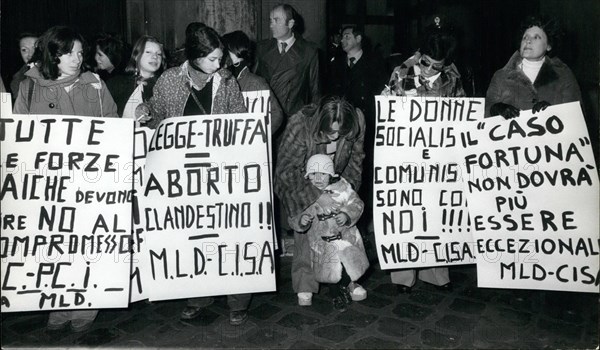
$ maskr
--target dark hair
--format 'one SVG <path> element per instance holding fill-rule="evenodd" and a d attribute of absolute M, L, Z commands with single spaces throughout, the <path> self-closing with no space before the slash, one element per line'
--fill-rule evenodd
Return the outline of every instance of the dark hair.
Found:
<path fill-rule="evenodd" d="M 113 35 L 107 34 L 102 34 L 95 42 L 97 48 L 98 48 L 107 56 L 117 72 L 122 71 L 126 62 L 127 53 L 128 49 L 126 44 L 121 40 Z"/>
<path fill-rule="evenodd" d="M 196 31 L 201 28 L 206 27 L 206 26 L 204 23 L 200 22 L 192 22 L 187 25 L 185 33 L 186 37 L 190 36 Z"/>
<path fill-rule="evenodd" d="M 195 26 L 188 33 L 186 29 L 185 54 L 187 59 L 191 61 L 200 58 L 205 57 L 218 48 L 223 50 L 224 46 L 217 32 L 213 28 L 206 26 Z"/>
<path fill-rule="evenodd" d="M 251 65 L 253 56 L 252 42 L 247 35 L 243 32 L 238 30 L 230 33 L 225 34 L 222 38 L 224 44 L 229 52 L 231 52 Z"/>
<path fill-rule="evenodd" d="M 82 45 L 84 52 L 82 59 L 85 57 L 86 45 L 85 41 L 81 35 L 69 27 L 61 26 L 56 26 L 49 29 L 37 40 L 35 50 L 30 62 L 36 62 L 43 77 L 50 80 L 56 80 L 59 76 L 59 72 L 58 65 L 60 61 L 59 57 L 72 51 L 75 41 L 79 41 Z M 84 66 L 82 63 L 81 70 L 84 71 Z"/>
<path fill-rule="evenodd" d="M 371 49 L 371 44 L 369 39 L 366 35 L 363 27 L 353 24 L 351 25 L 346 25 L 342 27 L 341 34 L 343 34 L 343 31 L 347 29 L 351 29 L 354 36 L 354 37 L 361 36 L 361 38 L 360 47 L 365 51 L 370 51 Z"/>
<path fill-rule="evenodd" d="M 419 51 L 421 54 L 430 56 L 433 60 L 444 60 L 444 65 L 449 65 L 453 62 L 455 50 L 457 45 L 455 37 L 451 34 L 443 30 L 435 30 L 430 33 L 425 40 Z"/>
<path fill-rule="evenodd" d="M 273 7 L 272 11 L 278 9 L 282 9 L 286 17 L 286 25 L 290 20 L 294 19 L 294 24 L 292 28 L 292 32 L 296 34 L 301 35 L 304 31 L 304 20 L 300 15 L 295 9 L 295 8 L 288 4 L 283 3 L 279 3 Z"/>
<path fill-rule="evenodd" d="M 560 47 L 560 43 L 563 34 L 560 28 L 558 21 L 554 19 L 547 19 L 543 17 L 537 16 L 529 16 L 522 22 L 520 35 L 519 42 L 522 40 L 524 32 L 528 29 L 532 27 L 536 26 L 542 29 L 546 35 L 548 44 L 550 47 L 547 53 L 548 55 L 552 55 L 556 52 L 556 48 Z"/>
<path fill-rule="evenodd" d="M 342 97 L 334 96 L 326 96 L 320 99 L 316 113 L 318 120 L 313 125 L 312 135 L 318 143 L 329 142 L 327 137 L 332 131 L 331 127 L 334 122 L 338 122 L 339 126 L 339 135 L 344 137 L 348 140 L 352 141 L 356 139 L 360 133 L 360 126 L 356 109 L 353 105 Z"/>
<path fill-rule="evenodd" d="M 39 35 L 35 33 L 29 32 L 22 32 L 24 33 L 20 33 L 17 38 L 17 44 L 19 44 L 22 39 L 27 38 L 29 37 L 38 39 L 39 37 Z"/>
<path fill-rule="evenodd" d="M 134 45 L 132 53 L 128 64 L 125 69 L 125 72 L 131 74 L 137 73 L 140 60 L 144 52 L 146 44 L 149 42 L 155 43 L 160 46 L 162 52 L 162 56 L 161 65 L 156 73 L 157 75 L 161 73 L 166 67 L 166 60 L 164 48 L 162 44 L 158 40 L 158 39 L 152 36 L 144 35 L 138 39 Z"/>

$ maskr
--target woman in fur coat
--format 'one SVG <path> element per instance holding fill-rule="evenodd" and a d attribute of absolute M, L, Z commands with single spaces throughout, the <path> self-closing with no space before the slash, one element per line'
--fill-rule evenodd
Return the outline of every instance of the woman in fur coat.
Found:
<path fill-rule="evenodd" d="M 362 164 L 364 157 L 364 147 L 365 123 L 364 116 L 360 110 L 355 108 L 348 102 L 338 97 L 323 97 L 318 105 L 308 105 L 290 118 L 283 133 L 277 154 L 277 165 L 275 169 L 275 190 L 289 216 L 294 217 L 307 208 L 320 198 L 322 191 L 312 185 L 308 179 L 304 177 L 307 159 L 316 154 L 326 154 L 332 158 L 336 175 L 340 174 L 356 190 L 360 189 L 362 174 Z M 312 270 L 310 258 L 310 247 L 305 234 L 294 231 L 294 252 L 292 264 L 292 283 L 294 291 L 298 294 L 298 304 L 304 306 L 311 305 L 313 293 L 317 293 L 319 286 Z M 330 201 L 325 206 L 325 211 L 331 212 L 334 202 Z"/>
<path fill-rule="evenodd" d="M 515 52 L 505 66 L 494 74 L 486 95 L 486 117 L 500 115 L 507 119 L 519 116 L 519 110 L 532 110 L 535 114 L 551 105 L 577 101 L 581 101 L 581 93 L 577 82 L 571 70 L 557 57 L 547 57 L 556 50 L 558 31 L 554 21 L 546 22 L 540 19 L 532 17 L 526 20 L 519 50 Z"/>

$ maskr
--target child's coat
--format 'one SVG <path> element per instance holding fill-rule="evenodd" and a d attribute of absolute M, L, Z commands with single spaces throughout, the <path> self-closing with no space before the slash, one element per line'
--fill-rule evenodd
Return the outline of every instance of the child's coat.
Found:
<path fill-rule="evenodd" d="M 342 263 L 352 281 L 356 281 L 362 276 L 369 266 L 369 262 L 366 255 L 361 235 L 355 225 L 362 213 L 364 204 L 346 180 L 341 178 L 338 182 L 331 184 L 326 188 L 321 196 L 329 196 L 335 201 L 341 204 L 339 212 L 345 212 L 351 220 L 348 226 L 338 226 L 333 216 L 323 220 L 324 210 L 316 201 L 310 206 L 297 216 L 289 218 L 291 227 L 298 232 L 307 232 L 311 250 L 312 267 L 317 281 L 323 283 L 336 283 L 341 279 Z M 305 214 L 311 215 L 314 219 L 309 227 L 300 226 L 300 218 Z M 321 237 L 329 237 L 341 234 L 341 239 L 326 241 Z"/>

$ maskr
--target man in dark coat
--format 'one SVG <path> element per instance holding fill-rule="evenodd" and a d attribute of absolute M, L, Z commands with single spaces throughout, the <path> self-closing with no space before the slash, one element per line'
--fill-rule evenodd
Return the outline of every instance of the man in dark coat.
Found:
<path fill-rule="evenodd" d="M 388 77 L 385 68 L 385 62 L 375 54 L 363 48 L 367 40 L 362 30 L 355 26 L 347 26 L 343 28 L 341 45 L 345 54 L 335 58 L 329 81 L 330 91 L 333 95 L 343 96 L 356 107 L 361 109 L 365 115 L 367 122 L 367 127 L 369 130 L 369 124 L 374 125 L 375 109 L 374 96 L 379 94 L 383 90 Z"/>
<path fill-rule="evenodd" d="M 380 94 L 388 80 L 383 59 L 367 49 L 367 40 L 362 30 L 355 26 L 345 26 L 342 32 L 341 46 L 345 54 L 335 58 L 331 65 L 331 74 L 329 79 L 329 93 L 344 97 L 356 107 L 363 111 L 366 123 L 365 142 L 365 160 L 363 166 L 363 186 L 359 193 L 365 204 L 365 214 L 361 219 L 359 226 L 365 234 L 372 231 L 372 176 L 375 123 L 375 103 L 374 96 Z M 365 243 L 368 249 L 372 250 L 370 244 L 374 237 L 365 236 Z M 372 258 L 374 253 L 370 250 L 369 254 Z"/>
<path fill-rule="evenodd" d="M 257 44 L 257 65 L 256 74 L 266 79 L 282 107 L 286 117 L 293 115 L 306 105 L 312 103 L 317 103 L 320 96 L 319 71 L 319 63 L 318 52 L 314 44 L 308 42 L 296 33 L 297 25 L 300 21 L 299 16 L 294 8 L 286 4 L 282 4 L 273 8 L 270 14 L 270 27 L 273 38 L 262 41 Z"/>

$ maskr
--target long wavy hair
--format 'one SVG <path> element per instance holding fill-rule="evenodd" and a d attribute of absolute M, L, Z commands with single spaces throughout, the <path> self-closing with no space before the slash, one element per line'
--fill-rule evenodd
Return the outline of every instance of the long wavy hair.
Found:
<path fill-rule="evenodd" d="M 326 143 L 330 142 L 327 135 L 333 133 L 332 126 L 335 121 L 339 124 L 339 135 L 350 141 L 355 141 L 358 137 L 360 133 L 360 124 L 358 120 L 358 115 L 354 106 L 342 97 L 334 96 L 324 96 L 320 101 L 315 113 L 317 120 L 312 124 L 313 128 L 311 133 L 317 143 Z"/>
<path fill-rule="evenodd" d="M 56 26 L 47 30 L 37 41 L 35 50 L 30 62 L 35 62 L 44 78 L 51 80 L 56 80 L 59 76 L 58 64 L 60 63 L 60 55 L 68 54 L 72 51 L 75 41 L 79 41 L 82 45 L 84 53 L 83 57 L 85 57 L 85 53 L 87 49 L 86 43 L 83 37 L 72 29 L 65 26 Z M 85 65 L 81 64 L 81 72 L 85 71 Z"/>

